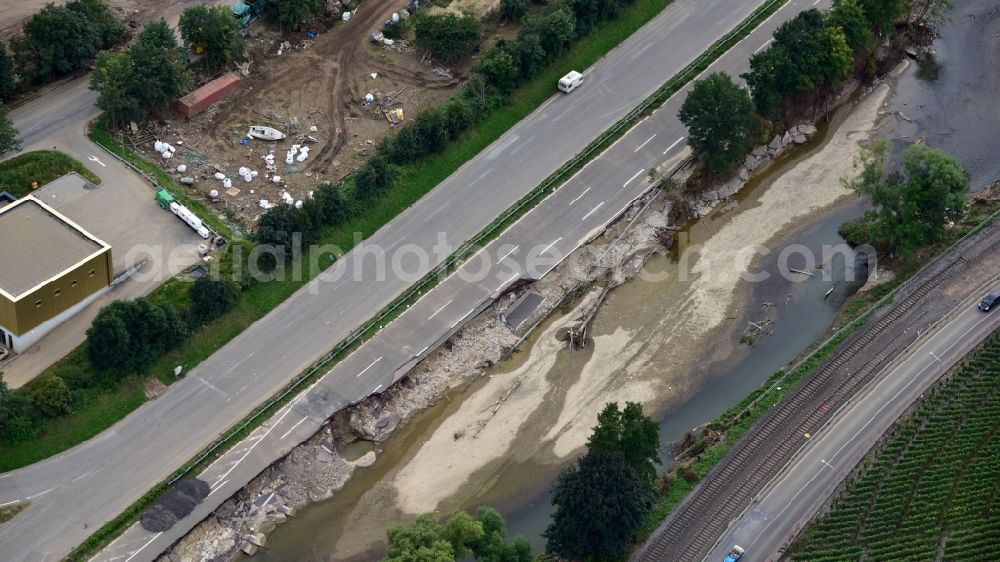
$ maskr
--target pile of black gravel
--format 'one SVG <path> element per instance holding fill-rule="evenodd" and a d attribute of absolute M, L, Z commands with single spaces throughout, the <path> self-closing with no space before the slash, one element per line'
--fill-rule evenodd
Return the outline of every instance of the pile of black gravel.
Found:
<path fill-rule="evenodd" d="M 210 486 L 204 481 L 197 479 L 186 479 L 176 483 L 174 487 L 150 508 L 143 513 L 140 520 L 141 526 L 146 530 L 152 532 L 160 532 L 168 530 L 179 520 L 190 514 L 196 506 L 204 500 L 210 492 Z"/>

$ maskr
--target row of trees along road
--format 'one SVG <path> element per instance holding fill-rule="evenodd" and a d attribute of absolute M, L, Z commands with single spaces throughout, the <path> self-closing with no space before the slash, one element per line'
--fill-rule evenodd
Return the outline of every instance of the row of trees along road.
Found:
<path fill-rule="evenodd" d="M 835 90 L 852 71 L 869 76 L 875 67 L 874 46 L 902 18 L 923 22 L 930 18 L 938 18 L 949 4 L 948 0 L 932 0 L 911 3 L 907 0 L 835 0 L 830 11 L 807 10 L 780 25 L 768 47 L 750 57 L 750 71 L 741 76 L 747 83 L 749 91 L 735 84 L 727 74 L 717 73 L 695 83 L 680 111 L 679 118 L 689 129 L 689 143 L 696 152 L 702 154 L 709 171 L 721 175 L 730 174 L 736 164 L 741 162 L 755 142 L 765 140 L 768 134 Z"/>
<path fill-rule="evenodd" d="M 461 92 L 439 106 L 423 110 L 391 136 L 380 141 L 376 153 L 346 182 L 328 189 L 341 192 L 327 199 L 340 202 L 340 211 L 330 213 L 316 212 L 316 207 L 299 211 L 278 206 L 266 212 L 261 218 L 256 235 L 258 243 L 280 245 L 292 239 L 293 234 L 300 233 L 302 241 L 314 240 L 323 228 L 339 224 L 387 193 L 401 175 L 401 168 L 441 151 L 493 111 L 507 104 L 516 88 L 534 77 L 569 49 L 576 39 L 587 34 L 600 24 L 617 16 L 630 0 L 606 0 L 595 3 L 589 0 L 551 0 L 529 15 L 526 0 L 504 0 L 501 7 L 505 18 L 523 18 L 516 39 L 499 41 L 483 53 L 472 67 L 467 85 Z M 477 48 L 481 40 L 480 25 L 475 19 L 467 16 L 419 14 L 409 20 L 415 27 L 415 40 L 418 45 L 431 51 L 440 61 L 454 61 L 466 56 Z"/>
<path fill-rule="evenodd" d="M 145 298 L 128 301 L 115 301 L 101 309 L 88 331 L 85 346 L 84 363 L 72 360 L 59 362 L 49 371 L 15 390 L 9 389 L 0 376 L 0 444 L 9 444 L 32 439 L 48 421 L 85 408 L 87 403 L 97 400 L 126 381 L 130 375 L 144 372 L 164 354 L 174 349 L 209 321 L 222 315 L 238 303 L 241 287 L 235 283 L 203 277 L 188 286 L 185 300 L 155 301 Z"/>

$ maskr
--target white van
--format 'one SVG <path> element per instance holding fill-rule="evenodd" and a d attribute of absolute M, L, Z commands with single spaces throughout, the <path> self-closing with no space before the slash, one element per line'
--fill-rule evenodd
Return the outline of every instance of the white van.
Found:
<path fill-rule="evenodd" d="M 576 71 L 571 71 L 560 79 L 558 85 L 559 90 L 568 93 L 572 91 L 582 84 L 583 79 L 583 75 Z"/>

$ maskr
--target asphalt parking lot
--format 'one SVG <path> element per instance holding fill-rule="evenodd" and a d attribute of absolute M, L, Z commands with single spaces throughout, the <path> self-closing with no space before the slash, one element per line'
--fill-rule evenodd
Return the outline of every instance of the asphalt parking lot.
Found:
<path fill-rule="evenodd" d="M 113 271 L 116 276 L 126 271 L 145 259 L 149 260 L 132 278 L 118 285 L 47 335 L 26 351 L 0 367 L 4 372 L 4 378 L 11 387 L 21 386 L 83 342 L 86 330 L 101 307 L 117 299 L 132 299 L 148 294 L 167 279 L 198 261 L 197 246 L 205 241 L 172 213 L 159 207 L 154 200 L 152 187 L 142 188 L 138 182 L 117 183 L 111 174 L 101 185 L 95 186 L 74 172 L 41 187 L 32 194 L 98 238 L 112 246 Z"/>

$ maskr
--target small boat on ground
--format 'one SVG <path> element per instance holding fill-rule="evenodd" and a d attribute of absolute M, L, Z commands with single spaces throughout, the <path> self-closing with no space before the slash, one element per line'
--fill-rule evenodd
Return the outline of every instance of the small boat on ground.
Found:
<path fill-rule="evenodd" d="M 258 138 L 256 139 L 275 141 L 283 139 L 287 136 L 280 131 L 271 127 L 263 126 L 251 126 L 248 133 L 248 137 Z"/>

